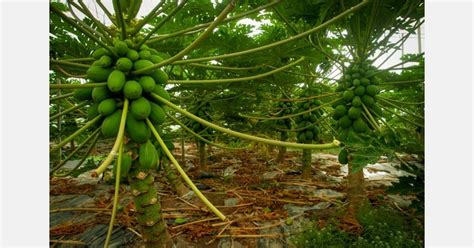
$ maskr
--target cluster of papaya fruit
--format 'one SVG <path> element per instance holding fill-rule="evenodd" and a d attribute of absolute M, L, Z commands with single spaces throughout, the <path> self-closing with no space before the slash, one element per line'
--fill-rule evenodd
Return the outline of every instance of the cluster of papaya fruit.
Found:
<path fill-rule="evenodd" d="M 213 110 L 211 105 L 208 101 L 204 101 L 198 100 L 193 103 L 194 107 L 190 112 L 195 115 L 205 120 L 211 120 L 209 113 Z M 190 125 L 192 130 L 202 136 L 208 136 L 213 134 L 213 130 L 209 128 L 208 128 L 200 123 L 193 120 L 192 120 Z"/>
<path fill-rule="evenodd" d="M 89 101 L 88 116 L 89 121 L 100 115 L 100 120 L 97 125 L 101 125 L 101 131 L 104 138 L 116 137 L 118 133 L 125 99 L 130 101 L 125 127 L 126 135 L 132 142 L 139 145 L 139 165 L 145 169 L 156 166 L 159 154 L 150 140 L 151 136 L 151 131 L 146 122 L 147 117 L 156 127 L 165 122 L 165 110 L 163 104 L 151 95 L 155 94 L 169 101 L 170 97 L 164 86 L 168 79 L 168 75 L 160 69 L 156 69 L 139 74 L 135 71 L 150 67 L 157 63 L 163 61 L 156 50 L 144 45 L 134 50 L 136 44 L 129 39 L 123 40 L 114 39 L 113 46 L 109 47 L 116 55 L 104 48 L 98 48 L 91 55 L 95 60 L 87 71 L 88 83 L 102 83 L 107 82 L 105 86 L 75 89 L 74 97 L 81 101 Z M 132 157 L 125 152 L 123 158 L 124 170 L 132 164 Z"/>
<path fill-rule="evenodd" d="M 345 68 L 344 73 L 335 92 L 342 92 L 342 99 L 334 103 L 332 107 L 334 108 L 333 119 L 337 121 L 338 133 L 338 139 L 344 142 L 351 133 L 364 133 L 373 128 L 364 117 L 366 111 L 373 113 L 381 113 L 381 109 L 375 104 L 376 100 L 375 96 L 379 93 L 379 89 L 378 84 L 380 83 L 379 78 L 375 76 L 376 70 L 368 61 L 352 63 L 349 67 Z M 348 153 L 346 149 L 342 148 L 339 154 L 339 162 L 343 164 L 348 163 Z"/>
<path fill-rule="evenodd" d="M 280 101 L 276 104 L 276 107 L 277 113 L 274 115 L 278 117 L 289 115 L 293 113 L 293 103 L 291 102 L 286 102 Z M 292 128 L 292 123 L 290 118 L 287 118 L 283 119 L 279 119 L 274 123 L 279 127 L 289 130 Z"/>
<path fill-rule="evenodd" d="M 312 143 L 312 141 L 319 141 L 319 137 L 320 131 L 318 127 L 315 123 L 321 118 L 322 114 L 322 109 L 317 109 L 310 112 L 299 115 L 295 117 L 295 121 L 297 124 L 296 128 L 297 132 L 297 143 Z M 296 108 L 294 109 L 294 113 L 300 113 L 321 106 L 321 101 L 317 99 L 309 99 L 305 101 L 300 101 L 296 103 Z M 301 98 L 309 98 L 320 93 L 319 92 L 312 89 L 311 88 L 301 95 Z"/>

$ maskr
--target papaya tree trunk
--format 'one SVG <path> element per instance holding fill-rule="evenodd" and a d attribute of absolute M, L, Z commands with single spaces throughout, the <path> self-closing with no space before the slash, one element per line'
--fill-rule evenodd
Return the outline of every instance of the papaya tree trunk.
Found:
<path fill-rule="evenodd" d="M 164 171 L 166 179 L 171 185 L 171 186 L 177 195 L 181 197 L 189 193 L 191 190 L 187 188 L 177 175 L 169 163 L 168 159 L 163 157 L 161 165 Z"/>
<path fill-rule="evenodd" d="M 279 146 L 278 151 L 279 149 L 277 160 L 278 164 L 279 163 L 283 162 L 286 154 L 286 147 Z M 280 140 L 283 141 L 287 141 L 288 137 L 288 136 L 287 132 L 281 132 L 280 135 Z"/>
<path fill-rule="evenodd" d="M 303 149 L 302 166 L 302 174 L 303 178 L 310 178 L 311 176 L 311 150 L 309 149 Z"/>
<path fill-rule="evenodd" d="M 354 212 L 352 213 L 356 213 L 365 196 L 364 177 L 363 170 L 358 171 L 360 172 L 352 173 L 351 171 L 352 167 L 350 163 L 349 162 L 348 169 L 349 170 L 347 184 L 348 182 L 347 189 L 347 197 L 349 205 L 349 209 Z"/>
<path fill-rule="evenodd" d="M 201 141 L 198 142 L 199 146 L 199 161 L 200 165 L 199 166 L 200 170 L 207 170 L 207 158 L 206 147 L 206 143 Z"/>
<path fill-rule="evenodd" d="M 167 226 L 163 219 L 159 195 L 157 194 L 157 190 L 154 184 L 154 178 L 150 170 L 136 169 L 129 174 L 130 185 L 134 199 L 135 207 L 137 215 L 137 220 L 143 239 L 144 247 L 171 247 L 171 238 L 167 230 Z"/>

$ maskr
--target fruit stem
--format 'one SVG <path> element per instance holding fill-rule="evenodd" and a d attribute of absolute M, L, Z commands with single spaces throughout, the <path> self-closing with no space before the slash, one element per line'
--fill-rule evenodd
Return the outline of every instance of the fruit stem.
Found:
<path fill-rule="evenodd" d="M 148 40 L 149 40 L 152 35 L 160 28 L 172 17 L 186 4 L 188 0 L 184 0 L 175 8 L 152 29 L 137 45 L 136 48 L 138 49 Z"/>
<path fill-rule="evenodd" d="M 249 67 L 232 67 L 216 65 L 207 65 L 196 63 L 191 63 L 187 65 L 190 66 L 205 68 L 213 70 L 220 70 L 239 71 L 245 71 L 257 69 L 267 66 L 265 64 Z"/>
<path fill-rule="evenodd" d="M 166 112 L 165 114 L 169 117 L 176 123 L 181 126 L 184 130 L 188 131 L 193 136 L 206 143 L 210 145 L 224 149 L 234 150 L 245 149 L 249 147 L 245 146 L 247 147 L 229 147 L 214 143 L 209 140 L 205 139 L 205 138 L 198 134 L 181 122 L 179 120 L 168 113 Z"/>
<path fill-rule="evenodd" d="M 50 153 L 52 153 L 56 151 L 62 147 L 76 137 L 86 130 L 88 128 L 91 126 L 101 118 L 101 116 L 97 116 L 92 120 L 88 122 L 82 127 L 75 132 L 73 134 L 66 138 L 64 140 L 54 147 L 50 149 Z"/>
<path fill-rule="evenodd" d="M 87 100 L 85 101 L 80 103 L 72 107 L 61 112 L 55 114 L 51 116 L 50 117 L 50 121 L 54 119 L 67 114 L 88 104 L 89 101 Z"/>
<path fill-rule="evenodd" d="M 408 118 L 402 116 L 393 111 L 388 108 L 384 106 L 379 106 L 381 107 L 387 111 L 402 119 L 402 120 L 406 120 L 405 121 L 419 127 L 424 128 L 424 125 L 420 124 L 408 119 Z"/>
<path fill-rule="evenodd" d="M 266 50 L 288 43 L 305 37 L 312 33 L 320 31 L 325 28 L 340 20 L 350 14 L 354 12 L 367 4 L 370 0 L 363 0 L 362 2 L 354 6 L 338 15 L 316 27 L 299 34 L 283 40 L 259 47 L 238 52 L 215 56 L 205 57 L 193 59 L 189 59 L 176 61 L 171 64 L 182 64 L 198 62 L 204 61 L 217 60 L 227 58 L 240 56 L 262 51 Z"/>
<path fill-rule="evenodd" d="M 229 12 L 231 12 L 235 6 L 235 2 L 236 1 L 232 0 L 226 7 L 217 17 L 208 28 L 189 45 L 177 54 L 170 58 L 154 65 L 149 67 L 134 71 L 132 74 L 136 74 L 150 72 L 150 71 L 172 63 L 173 62 L 180 59 L 184 56 L 190 52 L 210 35 L 214 30 L 214 28 L 218 26 L 225 18 Z M 142 40 L 142 44 L 150 35 L 154 32 L 150 32 L 146 38 Z M 184 3 L 187 1 L 185 0 L 179 7 Z"/>
<path fill-rule="evenodd" d="M 367 115 L 366 117 L 373 126 L 375 128 L 378 130 L 380 130 L 380 126 L 379 126 L 374 118 L 371 114 L 367 107 L 366 107 L 364 103 L 362 103 L 362 106 Z"/>
<path fill-rule="evenodd" d="M 107 83 L 87 83 L 85 84 L 49 84 L 49 88 L 52 89 L 70 89 L 87 88 L 102 87 L 107 85 Z"/>
<path fill-rule="evenodd" d="M 81 166 L 83 163 L 88 157 L 90 153 L 93 149 L 99 138 L 100 134 L 97 134 L 94 138 L 90 145 L 89 146 L 87 150 L 75 167 L 66 173 L 61 175 L 53 175 L 56 177 L 64 177 L 69 175 Z"/>
<path fill-rule="evenodd" d="M 60 95 L 49 99 L 50 103 L 55 101 L 70 97 L 74 95 L 74 94 L 72 91 L 71 93 Z"/>
<path fill-rule="evenodd" d="M 156 94 L 151 92 L 151 96 L 178 112 L 204 125 L 224 133 L 240 138 L 272 145 L 289 147 L 299 149 L 328 149 L 338 147 L 341 143 L 337 140 L 333 140 L 333 142 L 325 144 L 305 144 L 286 142 L 279 141 L 250 135 L 242 133 L 216 125 L 212 123 L 200 118 L 177 106 Z"/>
<path fill-rule="evenodd" d="M 63 160 L 56 166 L 51 169 L 50 174 L 51 175 L 56 171 L 61 168 L 64 164 L 71 159 L 73 155 L 75 155 L 78 151 L 82 149 L 82 147 L 86 144 L 94 137 L 96 137 L 100 130 L 100 127 L 99 127 L 88 137 L 78 146 Z"/>
<path fill-rule="evenodd" d="M 423 79 L 419 79 L 415 80 L 411 80 L 401 81 L 385 82 L 379 84 L 381 85 L 390 85 L 407 84 L 416 83 L 420 83 L 426 81 Z"/>
<path fill-rule="evenodd" d="M 202 202 L 215 214 L 222 220 L 224 221 L 228 218 L 222 214 L 200 191 L 194 184 L 183 169 L 181 167 L 177 161 L 171 153 L 162 139 L 158 133 L 149 119 L 147 117 L 146 121 L 149 127 L 159 143 L 165 153 L 170 160 L 175 166 L 178 171 L 185 181 L 191 188 Z"/>
<path fill-rule="evenodd" d="M 92 21 L 102 33 L 103 35 L 104 33 L 104 38 L 106 38 L 111 45 L 112 43 L 112 41 L 110 37 L 112 35 L 111 31 L 107 27 L 94 17 L 94 16 L 90 11 L 86 5 L 84 4 L 83 0 L 80 0 L 78 1 L 82 8 L 82 10 L 78 8 L 81 12 L 92 20 Z M 71 1 L 72 3 L 70 4 L 76 5 Z"/>
<path fill-rule="evenodd" d="M 388 105 L 398 109 L 401 111 L 406 113 L 414 117 L 416 117 L 422 120 L 424 120 L 424 117 L 411 112 L 412 111 L 409 111 L 402 107 L 398 105 L 385 100 L 386 99 L 381 98 L 377 98 L 381 101 Z"/>
<path fill-rule="evenodd" d="M 146 17 L 145 17 L 141 20 L 139 22 L 135 27 L 135 28 L 130 34 L 132 37 L 136 35 L 145 24 L 147 24 L 150 19 L 154 18 L 163 11 L 158 11 L 158 10 L 165 2 L 166 1 L 162 0 L 148 13 Z"/>
<path fill-rule="evenodd" d="M 122 159 L 123 149 L 123 133 L 122 136 L 118 153 L 118 159 L 117 163 L 116 176 L 114 194 L 112 213 L 111 218 L 109 224 L 108 230 L 104 245 L 104 248 L 107 248 L 110 241 L 111 236 L 113 229 L 113 227 L 115 220 L 118 204 L 120 186 L 121 174 L 120 176 L 121 170 Z"/>
<path fill-rule="evenodd" d="M 339 98 L 316 107 L 297 113 L 284 116 L 274 117 L 262 117 L 252 116 L 241 114 L 239 112 L 239 116 L 247 118 L 250 118 L 260 120 L 277 120 L 286 119 L 294 117 L 315 111 L 329 105 L 342 99 L 344 98 L 341 98 L 343 97 Z"/>
<path fill-rule="evenodd" d="M 200 30 L 205 28 L 212 24 L 212 22 L 207 22 L 209 23 L 204 23 L 196 26 L 181 30 L 174 33 L 168 34 L 159 35 L 158 37 L 152 38 L 148 41 L 147 40 L 147 44 L 148 44 L 163 40 L 178 36 L 183 34 L 186 35 L 193 34 L 197 32 Z M 229 22 L 233 20 L 240 19 L 240 18 L 260 11 L 281 2 L 281 0 L 276 0 L 272 2 L 267 4 L 240 14 L 225 19 L 221 22 L 224 23 Z M 196 32 L 192 32 L 192 31 L 196 31 Z"/>
<path fill-rule="evenodd" d="M 102 174 L 105 170 L 111 163 L 112 162 L 123 139 L 124 134 L 125 126 L 129 104 L 129 102 L 127 98 L 125 98 L 124 101 L 123 109 L 119 128 L 118 134 L 115 142 L 113 147 L 111 151 L 101 165 L 95 170 L 93 174 L 94 176 Z"/>
<path fill-rule="evenodd" d="M 110 12 L 103 4 L 100 0 L 96 0 L 96 1 L 99 6 L 104 12 L 107 16 L 113 25 L 117 26 L 117 24 L 114 20 L 114 18 L 113 18 L 111 13 Z"/>
<path fill-rule="evenodd" d="M 291 63 L 274 70 L 260 74 L 246 77 L 236 78 L 221 79 L 211 80 L 169 80 L 168 79 L 167 84 L 191 84 L 212 83 L 231 83 L 236 82 L 253 80 L 271 75 L 279 72 L 295 65 L 303 61 L 305 57 L 301 57 L 301 58 Z"/>
<path fill-rule="evenodd" d="M 50 59 L 50 63 L 55 64 L 71 66 L 79 68 L 87 68 L 87 69 L 92 65 L 76 63 L 68 61 L 60 60 Z"/>

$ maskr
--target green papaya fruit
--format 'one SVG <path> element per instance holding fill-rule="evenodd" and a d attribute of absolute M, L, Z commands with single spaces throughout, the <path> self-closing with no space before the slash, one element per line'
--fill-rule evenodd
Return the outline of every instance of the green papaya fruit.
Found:
<path fill-rule="evenodd" d="M 122 56 L 126 54 L 127 54 L 128 50 L 129 50 L 127 45 L 126 42 L 118 40 L 116 40 L 113 44 L 116 52 L 117 52 L 118 55 Z"/>
<path fill-rule="evenodd" d="M 142 87 L 143 91 L 149 93 L 147 92 L 152 92 L 156 84 L 153 78 L 149 76 L 144 76 L 140 77 L 140 78 L 138 82 Z"/>
<path fill-rule="evenodd" d="M 357 86 L 354 90 L 354 95 L 359 96 L 361 96 L 365 94 L 365 87 L 360 85 L 361 86 Z"/>
<path fill-rule="evenodd" d="M 128 114 L 130 115 L 127 115 L 126 130 L 129 138 L 133 140 L 134 142 L 139 143 L 145 143 L 151 136 L 151 132 L 145 121 L 137 120 L 132 115 Z"/>
<path fill-rule="evenodd" d="M 157 164 L 159 157 L 158 159 L 158 154 L 156 150 L 154 145 L 152 144 L 150 140 L 147 140 L 146 143 L 140 144 L 139 151 L 139 159 L 140 167 L 146 170 L 149 169 L 153 169 Z"/>
<path fill-rule="evenodd" d="M 350 118 L 348 117 L 350 116 L 345 115 L 343 116 L 339 119 L 338 124 L 341 128 L 349 128 L 351 126 L 352 122 Z"/>
<path fill-rule="evenodd" d="M 163 71 L 160 69 L 156 69 L 151 73 L 151 77 L 154 79 L 156 84 L 159 84 L 164 85 L 168 80 L 169 79 L 167 74 Z"/>
<path fill-rule="evenodd" d="M 359 96 L 355 96 L 352 101 L 352 105 L 356 107 L 358 107 L 362 106 L 362 101 L 360 97 Z"/>
<path fill-rule="evenodd" d="M 125 85 L 126 77 L 124 73 L 122 71 L 118 70 L 113 70 L 108 77 L 107 81 L 107 85 L 108 89 L 112 92 L 120 92 L 124 86 Z"/>
<path fill-rule="evenodd" d="M 364 95 L 363 97 L 362 95 L 362 101 L 366 106 L 371 107 L 375 104 L 375 99 L 372 97 L 368 95 Z"/>
<path fill-rule="evenodd" d="M 122 155 L 122 159 L 120 167 L 120 175 L 121 177 L 125 177 L 127 176 L 132 164 L 132 157 L 127 153 L 123 153 Z M 113 174 L 116 175 L 118 159 L 117 159 L 114 164 L 113 167 Z"/>
<path fill-rule="evenodd" d="M 158 55 L 153 54 L 151 55 L 150 55 L 149 59 L 152 63 L 156 64 L 162 62 L 164 59 Z"/>
<path fill-rule="evenodd" d="M 98 107 L 98 112 L 103 116 L 107 116 L 115 112 L 115 111 L 117 107 L 117 103 L 114 98 L 109 98 L 100 102 L 100 103 Z"/>
<path fill-rule="evenodd" d="M 355 93 L 353 92 L 355 91 L 350 90 L 346 90 L 345 92 L 344 90 L 343 97 L 345 101 L 352 101 L 353 98 Z"/>
<path fill-rule="evenodd" d="M 168 92 L 161 86 L 157 84 L 156 84 L 153 90 L 153 94 L 154 93 L 158 95 L 166 100 L 170 101 L 171 98 Z M 161 102 L 157 100 L 157 101 L 154 102 L 160 103 L 161 103 Z"/>
<path fill-rule="evenodd" d="M 133 66 L 133 64 L 132 60 L 127 57 L 121 57 L 123 58 L 119 58 L 116 63 L 116 68 L 121 71 L 126 72 L 130 71 Z"/>
<path fill-rule="evenodd" d="M 149 101 L 144 97 L 141 97 L 131 102 L 130 109 L 131 114 L 138 120 L 145 120 L 150 115 L 151 111 L 151 105 Z"/>
<path fill-rule="evenodd" d="M 139 70 L 153 66 L 153 64 L 152 62 L 148 60 L 141 59 L 134 62 L 133 65 L 134 70 Z M 148 75 L 152 74 L 152 72 L 148 72 L 143 74 Z"/>
<path fill-rule="evenodd" d="M 130 49 L 127 53 L 126 55 L 127 57 L 128 58 L 133 62 L 138 60 L 139 59 L 139 55 L 137 51 L 132 49 Z"/>
<path fill-rule="evenodd" d="M 355 120 L 359 118 L 360 118 L 362 113 L 360 108 L 353 106 L 348 110 L 348 117 L 353 120 Z"/>
<path fill-rule="evenodd" d="M 122 111 L 120 108 L 113 113 L 105 118 L 101 126 L 101 131 L 105 138 L 109 138 L 116 137 L 118 133 L 121 119 Z"/>
<path fill-rule="evenodd" d="M 139 53 L 139 57 L 140 59 L 144 59 L 149 60 L 151 55 L 150 51 L 148 50 L 140 50 Z"/>
<path fill-rule="evenodd" d="M 92 57 L 97 60 L 101 58 L 102 56 L 106 55 L 110 56 L 111 55 L 109 51 L 106 49 L 102 47 L 97 49 L 92 53 Z"/>
<path fill-rule="evenodd" d="M 379 92 L 379 90 L 377 86 L 375 85 L 369 85 L 366 87 L 366 91 L 368 95 L 373 96 L 377 95 Z"/>
<path fill-rule="evenodd" d="M 142 88 L 140 84 L 138 82 L 131 80 L 132 81 L 127 81 L 124 86 L 123 90 L 125 97 L 131 100 L 138 99 L 142 94 Z"/>
<path fill-rule="evenodd" d="M 150 101 L 151 107 L 151 112 L 149 116 L 149 117 L 152 123 L 156 125 L 159 125 L 165 122 L 166 118 L 166 116 L 165 112 L 162 107 L 155 103 L 151 102 Z"/>
<path fill-rule="evenodd" d="M 344 149 L 341 149 L 338 155 L 338 160 L 340 164 L 347 164 L 348 162 L 348 154 L 347 150 L 343 148 Z"/>
<path fill-rule="evenodd" d="M 368 127 L 365 121 L 361 118 L 359 118 L 353 122 L 352 126 L 355 132 L 360 133 L 365 133 L 363 132 L 367 131 Z"/>
<path fill-rule="evenodd" d="M 108 89 L 108 88 L 104 86 L 99 86 L 101 87 L 97 87 L 93 88 L 92 93 L 92 99 L 96 102 L 100 102 L 106 99 L 111 97 L 111 93 Z"/>
<path fill-rule="evenodd" d="M 73 97 L 78 100 L 80 101 L 91 100 L 92 98 L 92 94 L 93 88 L 78 88 L 74 90 L 74 92 Z"/>
<path fill-rule="evenodd" d="M 97 82 L 106 82 L 109 75 L 112 71 L 113 70 L 109 68 L 105 68 L 98 66 L 91 66 L 87 71 L 87 78 L 92 81 Z"/>

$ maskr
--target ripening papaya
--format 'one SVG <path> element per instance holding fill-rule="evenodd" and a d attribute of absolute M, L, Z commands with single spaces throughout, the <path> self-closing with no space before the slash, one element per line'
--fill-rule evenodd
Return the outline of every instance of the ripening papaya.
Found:
<path fill-rule="evenodd" d="M 101 127 L 102 134 L 103 134 L 105 138 L 109 138 L 116 137 L 118 133 L 121 119 L 122 111 L 123 110 L 119 109 L 112 114 L 106 117 L 103 121 Z"/>
<path fill-rule="evenodd" d="M 141 97 L 131 102 L 130 109 L 131 114 L 138 120 L 145 120 L 150 115 L 151 111 L 151 105 L 149 101 L 144 97 Z"/>
<path fill-rule="evenodd" d="M 112 92 L 120 92 L 124 86 L 125 85 L 126 77 L 124 73 L 122 71 L 118 70 L 113 70 L 109 75 L 107 81 L 107 85 L 108 89 Z"/>

